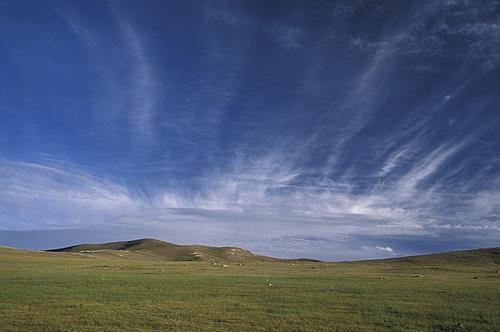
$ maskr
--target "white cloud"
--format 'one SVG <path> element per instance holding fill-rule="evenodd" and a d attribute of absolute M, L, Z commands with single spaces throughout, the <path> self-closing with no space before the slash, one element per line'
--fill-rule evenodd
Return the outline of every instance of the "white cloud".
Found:
<path fill-rule="evenodd" d="M 406 199 L 409 197 L 413 197 L 417 191 L 418 185 L 426 179 L 434 174 L 454 155 L 463 148 L 464 144 L 456 144 L 458 145 L 446 146 L 441 146 L 430 153 L 413 167 L 409 172 L 398 180 L 399 193 L 400 197 Z"/>
<path fill-rule="evenodd" d="M 119 29 L 118 35 L 111 35 L 111 31 L 104 33 L 96 28 L 88 18 L 72 6 L 62 2 L 50 2 L 52 9 L 68 26 L 78 39 L 83 47 L 83 54 L 87 55 L 91 70 L 95 71 L 97 77 L 94 87 L 94 97 L 88 101 L 96 119 L 96 124 L 102 126 L 106 136 L 117 140 L 118 132 L 116 125 L 124 123 L 130 127 L 136 141 L 140 143 L 153 143 L 157 131 L 156 116 L 156 109 L 159 97 L 160 82 L 155 76 L 152 62 L 148 57 L 146 48 L 143 43 L 144 39 L 121 11 L 117 2 L 108 2 L 110 12 Z M 108 42 L 113 39 L 113 43 Z M 126 72 L 125 77 L 122 72 Z"/>
<path fill-rule="evenodd" d="M 497 6 L 494 1 L 487 5 L 477 6 L 476 2 L 462 1 L 451 3 L 440 1 L 432 1 L 419 6 L 412 12 L 408 13 L 405 20 L 401 22 L 401 27 L 390 29 L 391 32 L 373 40 L 368 40 L 360 36 L 352 36 L 350 40 L 350 46 L 355 50 L 368 53 L 382 50 L 387 54 L 392 54 L 416 56 L 421 58 L 430 57 L 448 56 L 450 60 L 458 60 L 465 64 L 478 64 L 488 71 L 497 67 L 500 62 L 498 55 L 500 51 L 500 21 L 497 14 Z M 417 66 L 417 70 L 421 70 L 429 72 L 435 72 L 439 71 L 439 66 L 431 65 L 429 61 L 426 66 Z M 460 39 L 460 46 L 455 43 L 456 39 Z M 448 51 L 453 48 L 453 53 Z"/>
<path fill-rule="evenodd" d="M 365 245 L 361 247 L 361 249 L 366 252 L 368 256 L 367 258 L 386 257 L 392 257 L 397 256 L 397 254 L 393 248 L 389 246 L 382 245 L 368 246 L 370 245 Z"/>
<path fill-rule="evenodd" d="M 469 202 L 472 206 L 474 210 L 479 212 L 484 215 L 491 215 L 493 214 L 500 217 L 500 191 L 482 191 L 473 197 Z"/>
<path fill-rule="evenodd" d="M 379 177 L 383 177 L 390 173 L 399 166 L 404 159 L 404 157 L 408 155 L 415 148 L 414 144 L 409 144 L 405 146 L 402 146 L 404 147 L 398 149 L 388 156 L 388 157 L 385 162 L 385 163 L 381 169 L 378 174 Z"/>
<path fill-rule="evenodd" d="M 130 118 L 131 123 L 139 139 L 147 142 L 151 142 L 155 135 L 155 115 L 158 97 L 158 81 L 154 76 L 153 64 L 147 57 L 145 48 L 142 41 L 144 38 L 140 36 L 136 30 L 128 20 L 126 16 L 122 14 L 116 6 L 112 5 L 111 8 L 117 23 L 122 32 L 125 44 L 125 49 L 129 52 L 133 64 L 131 72 L 132 76 L 129 82 L 129 88 L 132 104 Z"/>
<path fill-rule="evenodd" d="M 392 253 L 395 251 L 390 247 L 388 246 L 383 247 L 385 246 L 376 246 L 375 248 L 378 250 L 387 252 Z"/>
<path fill-rule="evenodd" d="M 97 224 L 112 220 L 122 215 L 129 215 L 138 213 L 141 205 L 130 194 L 126 188 L 110 181 L 89 174 L 82 170 L 71 166 L 55 165 L 22 162 L 2 161 L 0 165 L 0 185 L 3 189 L 0 193 L 0 228 L 9 229 L 58 228 L 79 225 Z"/>

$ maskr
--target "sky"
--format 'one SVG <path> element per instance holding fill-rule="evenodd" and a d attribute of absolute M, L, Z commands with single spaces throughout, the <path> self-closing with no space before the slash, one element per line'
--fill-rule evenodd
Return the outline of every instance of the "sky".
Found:
<path fill-rule="evenodd" d="M 92 243 L 150 237 L 176 243 L 243 247 L 260 254 L 282 257 L 306 257 L 327 260 L 347 260 L 391 257 L 500 245 L 500 0 L 384 1 L 294 1 L 242 0 L 238 1 L 100 0 L 4 0 L 0 2 L 0 245 L 43 250 L 78 243 Z"/>

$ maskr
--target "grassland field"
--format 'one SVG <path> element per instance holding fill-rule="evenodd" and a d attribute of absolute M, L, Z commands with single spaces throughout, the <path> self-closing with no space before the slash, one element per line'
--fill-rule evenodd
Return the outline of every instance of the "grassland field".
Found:
<path fill-rule="evenodd" d="M 400 259 L 348 263 L 296 262 L 228 262 L 224 268 L 221 262 L 197 261 L 166 261 L 156 257 L 134 253 L 110 251 L 80 253 L 27 251 L 0 247 L 0 331 L 285 331 L 500 331 L 500 250 Z"/>

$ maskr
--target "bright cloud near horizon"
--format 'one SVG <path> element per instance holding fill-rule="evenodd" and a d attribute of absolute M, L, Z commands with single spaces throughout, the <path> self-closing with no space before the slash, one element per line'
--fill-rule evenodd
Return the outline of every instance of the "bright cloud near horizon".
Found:
<path fill-rule="evenodd" d="M 172 242 L 239 246 L 267 255 L 338 260 L 376 258 L 493 246 L 500 244 L 500 1 L 224 1 L 197 1 L 9 0 L 0 2 L 0 244 L 38 250 L 73 244 L 153 237 Z"/>

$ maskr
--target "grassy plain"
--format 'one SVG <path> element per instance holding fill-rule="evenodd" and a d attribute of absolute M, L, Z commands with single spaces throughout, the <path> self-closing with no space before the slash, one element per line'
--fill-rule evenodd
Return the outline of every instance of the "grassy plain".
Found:
<path fill-rule="evenodd" d="M 494 249 L 478 252 L 402 259 L 346 263 L 293 262 L 265 262 L 227 263 L 228 267 L 212 265 L 207 261 L 179 262 L 165 261 L 158 258 L 123 252 L 118 254 L 102 253 L 52 253 L 17 250 L 0 247 L 0 331 L 147 331 L 151 330 L 208 331 L 404 331 L 500 331 L 500 249 Z"/>

